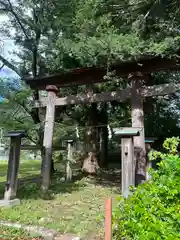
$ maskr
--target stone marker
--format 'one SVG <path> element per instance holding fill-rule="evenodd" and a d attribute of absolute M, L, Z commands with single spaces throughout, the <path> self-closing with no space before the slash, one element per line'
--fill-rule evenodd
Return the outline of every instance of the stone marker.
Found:
<path fill-rule="evenodd" d="M 122 180 L 121 187 L 122 194 L 124 197 L 128 197 L 129 193 L 129 187 L 135 185 L 135 167 L 134 154 L 134 150 L 133 137 L 139 135 L 140 129 L 138 128 L 133 128 L 129 127 L 131 128 L 115 128 L 113 129 L 114 135 L 118 136 L 116 137 L 121 137 L 121 157 L 122 165 L 121 182 Z"/>
<path fill-rule="evenodd" d="M 0 200 L 0 206 L 12 206 L 21 204 L 19 199 L 16 199 L 16 195 L 18 182 L 18 173 L 20 156 L 21 140 L 21 138 L 25 137 L 26 135 L 25 131 L 12 131 L 8 133 L 5 137 L 9 137 L 11 138 L 10 145 L 9 159 L 8 164 L 7 179 L 5 187 L 4 199 L 2 200 Z"/>

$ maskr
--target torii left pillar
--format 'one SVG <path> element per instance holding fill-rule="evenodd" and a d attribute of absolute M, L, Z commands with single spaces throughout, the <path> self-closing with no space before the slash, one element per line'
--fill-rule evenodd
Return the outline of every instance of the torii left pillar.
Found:
<path fill-rule="evenodd" d="M 50 185 L 51 177 L 51 172 L 52 152 L 52 148 L 53 134 L 55 115 L 55 105 L 58 89 L 56 86 L 52 85 L 48 85 L 46 88 L 46 90 L 48 93 L 48 102 L 46 108 L 46 114 L 44 132 L 44 138 L 43 145 L 45 149 L 45 153 L 43 161 L 42 176 L 41 190 L 45 193 L 48 189 Z"/>
<path fill-rule="evenodd" d="M 25 137 L 26 135 L 25 131 L 12 131 L 8 133 L 5 137 L 10 137 L 10 148 L 8 165 L 7 178 L 6 184 L 5 187 L 4 199 L 0 201 L 0 206 L 12 206 L 21 204 L 19 199 L 16 199 L 17 188 L 18 182 L 18 173 L 20 157 L 21 141 L 22 137 Z"/>

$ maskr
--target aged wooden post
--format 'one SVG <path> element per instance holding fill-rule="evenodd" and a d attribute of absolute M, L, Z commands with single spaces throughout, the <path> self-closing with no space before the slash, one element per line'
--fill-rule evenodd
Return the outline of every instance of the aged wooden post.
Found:
<path fill-rule="evenodd" d="M 72 179 L 72 170 L 71 166 L 73 155 L 73 145 L 72 147 L 73 143 L 73 140 L 69 140 L 67 141 L 68 145 L 67 148 L 68 146 L 68 153 L 66 165 L 66 181 L 71 181 Z"/>
<path fill-rule="evenodd" d="M 16 197 L 18 181 L 18 173 L 20 157 L 21 142 L 21 138 L 26 136 L 26 135 L 25 131 L 12 131 L 5 135 L 5 137 L 9 137 L 11 138 L 10 143 L 10 148 L 8 164 L 7 178 L 6 183 L 4 196 L 4 200 L 1 200 L 0 203 L 1 207 L 3 205 L 15 205 L 20 203 L 20 202 Z"/>
<path fill-rule="evenodd" d="M 48 93 L 48 103 L 46 109 L 46 114 L 44 132 L 44 138 L 43 145 L 45 149 L 45 154 L 43 162 L 42 179 L 41 190 L 44 191 L 48 190 L 49 186 L 50 186 L 51 172 L 52 152 L 53 131 L 54 126 L 55 112 L 55 102 L 58 89 L 56 86 L 52 85 L 48 85 L 46 88 L 46 90 Z"/>
<path fill-rule="evenodd" d="M 141 86 L 142 88 L 143 81 L 145 78 L 140 72 L 136 72 L 129 75 L 129 79 L 131 82 L 132 87 L 131 98 L 131 105 L 132 109 L 131 113 L 132 121 L 132 127 L 139 128 L 141 128 L 140 135 L 135 137 L 134 138 L 134 159 L 136 167 L 135 181 L 137 185 L 145 181 L 146 177 L 146 155 L 145 144 L 144 123 L 143 100 L 140 94 L 139 89 Z"/>
<path fill-rule="evenodd" d="M 121 137 L 121 167 L 122 165 L 121 172 L 121 186 L 122 194 L 124 197 L 128 197 L 129 193 L 129 187 L 135 185 L 135 175 L 134 156 L 134 152 L 133 137 L 139 135 L 139 129 L 137 128 L 114 128 L 113 130 L 114 134 L 118 137 Z"/>
<path fill-rule="evenodd" d="M 100 163 L 101 167 L 108 167 L 108 131 L 107 127 L 101 127 L 100 130 L 100 156 L 99 155 L 100 159 Z"/>
<path fill-rule="evenodd" d="M 100 115 L 100 121 L 102 125 L 99 129 L 99 133 L 100 147 L 99 151 L 100 153 L 99 159 L 100 157 L 100 163 L 101 167 L 108 167 L 108 135 L 108 127 L 107 129 L 108 121 L 108 114 L 107 112 L 108 108 L 107 103 L 103 103 Z"/>

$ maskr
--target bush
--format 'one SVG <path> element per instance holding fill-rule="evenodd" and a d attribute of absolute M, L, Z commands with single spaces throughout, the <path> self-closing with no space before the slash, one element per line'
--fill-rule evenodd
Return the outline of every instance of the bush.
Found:
<path fill-rule="evenodd" d="M 137 240 L 175 240 L 180 239 L 180 159 L 177 153 L 177 147 L 179 142 L 179 138 L 171 138 L 173 139 L 168 139 L 164 142 L 163 146 L 169 153 L 153 152 L 150 153 L 150 158 L 153 159 L 161 158 L 161 162 L 159 164 L 158 170 L 151 170 L 152 179 L 150 181 L 143 184 L 134 189 L 132 195 L 127 199 L 120 197 L 118 205 L 113 213 L 113 225 L 114 239 Z"/>

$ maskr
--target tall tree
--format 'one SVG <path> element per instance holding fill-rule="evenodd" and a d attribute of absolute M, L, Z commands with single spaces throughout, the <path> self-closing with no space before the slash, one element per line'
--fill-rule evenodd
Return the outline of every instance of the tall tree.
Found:
<path fill-rule="evenodd" d="M 38 144 L 39 141 L 38 137 L 38 128 L 34 122 L 31 113 L 31 109 L 33 97 L 32 92 L 28 89 L 22 84 L 20 90 L 19 82 L 19 80 L 17 84 L 17 80 L 1 79 L 0 82 L 0 96 L 3 98 L 0 103 L 0 126 L 2 127 L 7 131 L 14 129 L 12 130 L 26 130 L 28 134 L 26 141 L 27 143 L 31 143 Z"/>
<path fill-rule="evenodd" d="M 14 49 L 14 54 L 18 57 L 16 62 L 14 61 L 10 61 L 4 57 L 5 56 L 0 55 L 0 60 L 3 65 L 1 66 L 6 66 L 14 71 L 23 79 L 24 76 L 31 75 L 34 77 L 44 74 L 49 71 L 48 64 L 49 57 L 48 59 L 44 54 L 45 50 L 47 56 L 50 51 L 50 47 L 53 46 L 52 36 L 56 31 L 53 10 L 56 7 L 49 1 L 43 1 L 29 0 L 25 1 L 21 0 L 14 1 L 8 0 L 0 1 L 0 13 L 7 14 L 9 18 L 9 21 L 1 27 L 3 33 L 13 40 L 18 49 Z M 20 114 L 25 114 L 24 111 L 25 109 L 27 114 L 31 115 L 29 116 L 34 125 L 36 125 L 36 134 L 38 134 L 36 143 L 42 146 L 43 140 L 43 125 L 40 118 L 38 109 L 27 108 L 27 100 L 26 102 L 22 96 L 22 99 L 17 99 L 20 101 L 14 107 L 21 105 L 23 109 Z M 32 99 L 38 99 L 39 95 L 38 90 L 30 94 Z M 12 94 L 15 99 L 17 97 L 18 92 Z M 20 121 L 19 112 L 16 117 Z M 43 156 L 43 146 L 41 150 Z M 52 32 L 52 26 L 54 27 Z M 20 95 L 22 95 L 22 89 Z M 16 123 L 17 119 L 14 119 Z M 27 125 L 26 128 L 29 129 Z M 14 125 L 11 126 L 15 127 Z"/>

